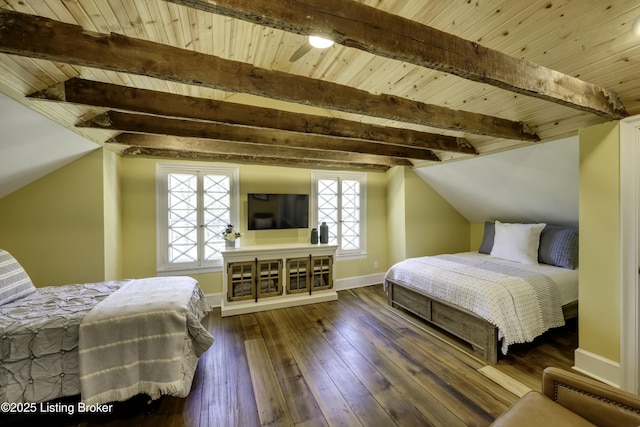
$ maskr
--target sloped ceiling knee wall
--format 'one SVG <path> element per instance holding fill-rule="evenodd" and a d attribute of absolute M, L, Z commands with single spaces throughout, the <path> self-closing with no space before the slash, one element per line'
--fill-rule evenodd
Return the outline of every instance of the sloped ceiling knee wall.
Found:
<path fill-rule="evenodd" d="M 555 141 L 543 143 L 519 149 L 468 160 L 414 169 L 416 173 L 430 185 L 471 223 L 482 223 L 488 220 L 499 220 L 505 222 L 544 222 L 554 224 L 578 225 L 579 185 L 579 147 L 578 136 Z"/>

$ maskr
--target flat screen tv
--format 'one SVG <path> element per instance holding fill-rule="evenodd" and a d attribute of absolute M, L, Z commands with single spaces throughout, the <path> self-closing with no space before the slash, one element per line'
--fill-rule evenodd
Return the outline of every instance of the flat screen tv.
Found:
<path fill-rule="evenodd" d="M 309 218 L 309 194 L 264 194 L 248 193 L 248 230 L 308 228 Z"/>

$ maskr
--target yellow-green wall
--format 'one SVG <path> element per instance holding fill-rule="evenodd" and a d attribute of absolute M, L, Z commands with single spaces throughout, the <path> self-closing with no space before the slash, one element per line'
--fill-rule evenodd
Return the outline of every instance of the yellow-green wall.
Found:
<path fill-rule="evenodd" d="M 470 250 L 474 251 L 478 250 L 481 244 L 484 233 L 484 223 L 479 224 L 473 223 L 475 224 L 470 224 Z"/>
<path fill-rule="evenodd" d="M 0 199 L 0 246 L 13 254 L 27 271 L 37 287 L 104 280 L 105 268 L 103 173 L 103 159 L 102 150 L 97 150 L 60 169 Z"/>
<path fill-rule="evenodd" d="M 156 232 L 155 167 L 156 161 L 144 158 L 136 159 L 122 158 L 120 168 L 122 237 L 123 257 L 123 277 L 137 278 L 155 275 L 156 267 Z"/>
<path fill-rule="evenodd" d="M 469 222 L 431 187 L 410 168 L 405 168 L 405 217 L 407 256 L 412 257 L 469 251 Z"/>
<path fill-rule="evenodd" d="M 388 177 L 387 188 L 387 213 L 388 221 L 386 231 L 388 236 L 389 254 L 389 262 L 391 265 L 407 258 L 406 253 L 406 230 L 404 222 L 405 202 L 405 191 L 404 168 L 400 167 L 391 168 L 387 173 Z"/>
<path fill-rule="evenodd" d="M 108 150 L 103 150 L 104 190 L 104 225 L 105 267 L 104 276 L 105 280 L 115 280 L 123 277 L 122 252 L 122 235 L 121 212 L 121 204 L 120 197 L 121 193 L 120 182 L 120 156 Z"/>
<path fill-rule="evenodd" d="M 579 348 L 616 362 L 620 360 L 620 176 L 619 126 L 618 122 L 610 122 L 580 130 L 580 165 L 579 206 L 580 245 L 579 260 Z"/>
<path fill-rule="evenodd" d="M 389 170 L 387 189 L 389 219 L 387 231 L 390 248 L 390 263 L 394 263 L 409 257 L 469 251 L 470 245 L 470 223 L 410 168 L 397 167 Z"/>

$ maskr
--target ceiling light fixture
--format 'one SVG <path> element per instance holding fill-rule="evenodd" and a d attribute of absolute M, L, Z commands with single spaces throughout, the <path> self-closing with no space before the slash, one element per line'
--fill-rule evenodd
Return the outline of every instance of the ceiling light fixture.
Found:
<path fill-rule="evenodd" d="M 321 49 L 327 48 L 333 45 L 335 43 L 331 40 L 316 36 L 309 36 L 309 42 L 313 47 Z"/>

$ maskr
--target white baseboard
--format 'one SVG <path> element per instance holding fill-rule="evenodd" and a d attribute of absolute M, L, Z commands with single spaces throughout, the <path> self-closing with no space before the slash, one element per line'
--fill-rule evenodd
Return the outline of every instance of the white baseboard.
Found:
<path fill-rule="evenodd" d="M 579 348 L 576 349 L 574 354 L 575 362 L 573 369 L 595 379 L 620 389 L 620 364 L 588 351 Z"/>
<path fill-rule="evenodd" d="M 339 279 L 334 280 L 334 289 L 337 291 L 379 284 L 383 282 L 385 273 L 376 274 Z M 221 307 L 223 295 L 222 293 L 205 294 L 205 296 L 212 307 Z"/>
<path fill-rule="evenodd" d="M 347 278 L 334 280 L 334 289 L 337 291 L 379 284 L 383 283 L 384 279 L 385 273 L 378 273 L 380 274 L 375 274 L 363 276 L 358 276 Z"/>
<path fill-rule="evenodd" d="M 222 295 L 224 294 L 220 293 L 216 293 L 214 294 L 206 294 L 205 296 L 207 300 L 212 307 L 221 307 Z"/>

